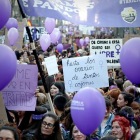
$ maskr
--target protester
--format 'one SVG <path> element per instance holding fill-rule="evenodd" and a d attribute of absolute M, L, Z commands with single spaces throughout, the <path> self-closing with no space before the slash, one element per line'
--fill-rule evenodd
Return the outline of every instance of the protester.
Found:
<path fill-rule="evenodd" d="M 115 116 L 114 120 L 112 122 L 112 135 L 116 137 L 120 140 L 128 140 L 129 138 L 130 126 L 129 122 L 126 118 L 118 116 Z"/>
<path fill-rule="evenodd" d="M 71 127 L 70 131 L 68 132 L 66 137 L 65 140 L 86 140 L 86 138 L 87 140 L 86 135 L 82 134 L 75 124 L 72 124 Z"/>
<path fill-rule="evenodd" d="M 58 117 L 62 117 L 61 116 L 64 111 L 64 107 L 67 102 L 67 100 L 63 95 L 59 95 L 55 97 L 53 101 L 55 111 Z"/>
<path fill-rule="evenodd" d="M 46 112 L 47 114 L 47 109 L 44 107 L 38 106 L 35 108 L 35 112 L 34 110 L 33 114 L 30 119 L 30 123 L 27 127 L 23 132 L 22 135 L 24 135 L 33 136 L 38 127 L 39 126 L 43 116 L 45 115 Z"/>
<path fill-rule="evenodd" d="M 113 107 L 112 105 L 113 109 L 117 108 L 117 101 L 118 97 L 121 92 L 119 88 L 116 87 L 114 88 L 109 91 L 105 93 L 105 96 L 111 100 Z"/>
<path fill-rule="evenodd" d="M 117 106 L 118 108 L 116 110 L 116 114 L 122 107 L 126 106 L 130 106 L 130 105 L 133 101 L 134 97 L 133 99 L 133 96 L 128 93 L 124 92 L 123 92 L 119 94 L 117 102 Z"/>
<path fill-rule="evenodd" d="M 17 128 L 15 128 L 11 126 L 2 126 L 0 129 L 0 139 L 3 140 L 9 140 L 7 139 L 12 140 L 20 140 L 20 136 L 16 129 Z"/>
<path fill-rule="evenodd" d="M 111 101 L 107 98 L 105 98 L 106 108 L 106 110 L 104 118 L 101 124 L 98 129 L 97 135 L 101 136 L 99 137 L 103 137 L 109 132 L 107 131 L 111 130 L 111 125 L 112 121 L 114 118 L 114 114 L 111 113 L 112 106 Z"/>
<path fill-rule="evenodd" d="M 125 91 L 129 93 L 134 97 L 134 101 L 138 102 L 140 105 L 140 94 L 138 90 L 135 86 L 130 86 L 126 88 Z"/>
<path fill-rule="evenodd" d="M 134 101 L 135 102 L 132 102 L 130 106 L 133 110 L 134 114 L 134 120 L 137 124 L 138 130 L 140 127 L 140 104 L 139 103 Z"/>
<path fill-rule="evenodd" d="M 37 140 L 62 140 L 61 130 L 60 129 L 59 123 L 59 119 L 56 115 L 49 113 L 47 114 L 45 114 L 42 119 L 39 126 L 38 127 L 34 135 Z"/>

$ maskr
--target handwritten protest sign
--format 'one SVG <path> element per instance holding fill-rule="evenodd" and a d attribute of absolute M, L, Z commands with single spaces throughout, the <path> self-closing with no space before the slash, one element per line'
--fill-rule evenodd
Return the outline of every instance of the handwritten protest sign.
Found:
<path fill-rule="evenodd" d="M 107 66 L 120 66 L 120 64 L 119 59 L 122 46 L 122 39 L 93 39 L 95 40 L 90 40 L 90 54 L 95 54 L 93 55 L 100 54 L 106 54 L 107 62 Z"/>
<path fill-rule="evenodd" d="M 37 78 L 38 70 L 36 65 L 17 65 L 17 69 L 16 73 L 14 77 L 11 81 L 2 91 L 3 96 L 5 105 L 6 106 L 8 110 L 12 110 L 29 111 L 33 111 L 35 110 L 36 102 L 36 97 L 34 97 L 34 93 L 37 87 Z"/>
<path fill-rule="evenodd" d="M 45 58 L 45 62 L 47 69 L 48 73 L 50 76 L 55 74 L 58 73 L 58 68 L 56 60 L 56 56 L 54 55 L 55 56 L 50 56 L 52 57 Z"/>
<path fill-rule="evenodd" d="M 13 51 L 14 50 L 17 49 L 18 50 L 22 48 L 23 42 L 23 37 L 24 25 L 25 27 L 24 22 L 18 22 L 18 29 L 17 27 L 19 34 L 19 36 L 17 41 L 14 46 L 12 46 Z M 5 39 L 5 44 L 9 46 L 10 46 L 10 45 L 7 35 L 8 31 L 6 28 Z"/>
<path fill-rule="evenodd" d="M 100 88 L 101 87 L 108 87 L 108 82 L 107 65 L 105 54 L 101 55 L 100 54 L 95 56 L 93 55 L 89 56 L 72 58 L 68 59 L 62 59 L 63 67 L 64 74 L 65 86 L 67 92 L 72 92 L 80 90 L 81 88 L 88 87 Z"/>
<path fill-rule="evenodd" d="M 2 93 L 0 91 L 0 127 L 7 123 L 8 121 L 6 112 L 3 100 Z"/>

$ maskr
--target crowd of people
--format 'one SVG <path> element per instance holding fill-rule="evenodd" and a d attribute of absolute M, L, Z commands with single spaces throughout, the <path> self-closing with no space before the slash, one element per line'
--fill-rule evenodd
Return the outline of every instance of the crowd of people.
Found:
<path fill-rule="evenodd" d="M 84 48 L 77 47 L 76 53 L 72 44 L 72 46 L 66 50 L 64 50 L 60 53 L 57 51 L 55 45 L 51 44 L 51 45 L 44 53 L 40 46 L 39 41 L 36 41 L 35 45 L 39 60 L 41 66 L 44 72 L 44 77 L 46 81 L 47 89 L 47 93 L 44 89 L 42 80 L 39 71 L 38 74 L 38 86 L 35 92 L 37 99 L 35 111 L 22 111 L 6 110 L 7 115 L 9 123 L 6 124 L 0 128 L 0 140 L 85 140 L 89 139 L 86 135 L 82 134 L 78 128 L 74 123 L 71 116 L 71 102 L 76 92 L 70 93 L 65 93 L 65 83 L 63 73 L 63 68 L 62 59 L 69 58 L 77 57 L 81 57 L 90 55 L 89 47 L 88 45 Z M 139 85 L 133 85 L 125 76 L 121 68 L 117 68 L 114 70 L 108 68 L 108 73 L 109 87 L 104 87 L 96 89 L 104 96 L 106 106 L 106 110 L 104 118 L 101 123 L 99 127 L 91 134 L 91 140 L 129 140 L 131 137 L 131 140 L 139 140 L 140 136 L 140 102 Z M 30 43 L 29 42 L 28 46 L 23 45 L 23 49 L 19 51 L 15 51 L 17 58 L 17 63 L 25 65 L 36 65 L 36 61 L 32 51 Z M 57 63 L 59 72 L 55 75 L 51 76 L 48 75 L 44 60 L 47 57 L 55 55 L 57 59 Z M 46 94 L 49 94 L 50 94 L 53 105 L 54 106 L 55 114 L 51 112 L 51 110 Z"/>

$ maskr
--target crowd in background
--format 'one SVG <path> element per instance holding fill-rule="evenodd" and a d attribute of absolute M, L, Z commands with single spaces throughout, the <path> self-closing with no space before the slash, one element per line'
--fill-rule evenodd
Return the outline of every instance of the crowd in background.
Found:
<path fill-rule="evenodd" d="M 63 50 L 60 54 L 56 49 L 56 45 L 52 44 L 50 46 L 44 53 L 42 50 L 38 40 L 37 42 L 36 40 L 35 45 L 39 60 L 41 66 L 45 74 L 44 77 L 46 81 L 48 93 L 46 93 L 44 89 L 42 80 L 39 71 L 38 74 L 38 86 L 35 92 L 37 99 L 35 111 L 16 111 L 6 110 L 9 122 L 0 128 L 0 140 L 63 140 L 86 140 L 88 137 L 81 133 L 77 126 L 73 122 L 70 109 L 72 99 L 77 92 L 69 93 L 65 93 L 65 86 L 63 72 L 63 68 L 62 59 L 69 58 L 77 57 L 81 57 L 90 55 L 89 46 L 88 44 L 85 48 L 79 48 L 77 45 L 77 51 L 74 51 L 74 44 L 70 45 L 72 46 L 66 50 Z M 112 69 L 108 69 L 108 73 L 109 87 L 105 87 L 98 89 L 104 98 L 106 105 L 106 110 L 104 118 L 102 122 L 98 128 L 91 134 L 91 140 L 129 140 L 131 137 L 131 140 L 139 140 L 140 136 L 140 102 L 139 85 L 133 85 L 125 76 L 121 68 L 117 68 L 113 71 Z M 30 43 L 29 42 L 27 48 L 24 44 L 20 51 L 15 51 L 17 58 L 17 64 L 36 65 L 36 61 L 32 51 Z M 58 68 L 59 72 L 55 75 L 49 76 L 46 68 L 44 59 L 52 55 L 56 56 Z M 50 94 L 51 98 L 54 108 L 56 114 L 53 114 L 51 111 L 46 94 Z"/>

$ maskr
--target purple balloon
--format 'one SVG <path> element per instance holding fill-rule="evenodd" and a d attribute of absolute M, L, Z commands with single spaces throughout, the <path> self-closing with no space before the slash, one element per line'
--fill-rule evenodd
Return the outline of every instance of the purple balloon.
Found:
<path fill-rule="evenodd" d="M 139 75 L 140 69 L 140 38 L 133 38 L 129 40 L 123 45 L 120 55 L 120 61 L 121 67 L 123 71 L 126 76 L 133 84 L 137 84 L 140 83 L 140 73 Z"/>
<path fill-rule="evenodd" d="M 11 48 L 6 45 L 2 44 L 0 44 L 0 91 L 5 88 L 8 83 L 12 80 L 16 72 L 17 66 L 17 60 L 16 56 L 14 52 Z"/>
<path fill-rule="evenodd" d="M 57 47 L 58 52 L 62 52 L 63 48 L 63 45 L 62 44 L 58 44 Z"/>
<path fill-rule="evenodd" d="M 8 22 L 6 24 L 7 31 L 8 30 L 11 28 L 16 28 L 17 30 L 18 26 L 18 23 L 16 19 L 14 18 L 9 18 Z"/>
<path fill-rule="evenodd" d="M 52 43 L 56 43 L 59 39 L 61 35 L 60 30 L 58 28 L 54 28 L 53 32 L 50 34 L 51 41 Z"/>
<path fill-rule="evenodd" d="M 55 27 L 55 19 L 51 18 L 46 18 L 45 23 L 45 27 L 48 33 L 51 34 Z"/>
<path fill-rule="evenodd" d="M 75 124 L 82 133 L 86 135 L 89 135 L 97 129 L 97 128 L 101 123 L 104 117 L 106 109 L 105 101 L 103 97 L 99 91 L 93 88 L 86 87 L 78 91 L 74 97 L 71 104 L 71 115 L 73 120 Z"/>
<path fill-rule="evenodd" d="M 40 44 L 42 48 L 43 51 L 46 51 L 48 47 L 49 47 L 51 42 L 50 41 L 50 35 L 47 34 L 43 34 L 40 39 Z"/>
<path fill-rule="evenodd" d="M 84 44 L 84 39 L 80 39 L 79 41 L 81 46 L 85 45 Z"/>
<path fill-rule="evenodd" d="M 85 40 L 86 46 L 88 44 L 90 40 L 89 37 L 86 37 Z"/>
<path fill-rule="evenodd" d="M 11 46 L 12 46 L 17 42 L 19 35 L 19 33 L 17 29 L 15 28 L 10 28 L 10 30 L 8 32 L 7 37 L 8 35 L 8 39 L 9 41 Z"/>
<path fill-rule="evenodd" d="M 10 0 L 0 0 L 0 14 L 1 12 L 0 17 L 0 29 L 4 28 L 3 27 L 7 22 L 10 17 L 11 13 L 11 5 L 9 1 Z"/>

